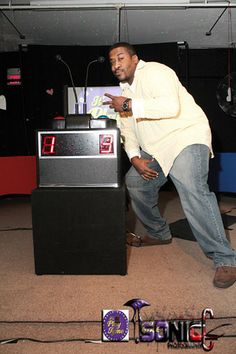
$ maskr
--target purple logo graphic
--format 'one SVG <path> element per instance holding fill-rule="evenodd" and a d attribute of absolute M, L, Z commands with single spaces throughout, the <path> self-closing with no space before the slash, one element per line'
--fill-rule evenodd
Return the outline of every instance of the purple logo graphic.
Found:
<path fill-rule="evenodd" d="M 145 306 L 150 306 L 150 304 L 146 301 L 142 299 L 140 299 L 134 298 L 136 299 L 132 299 L 125 303 L 124 306 L 129 306 L 133 308 L 134 312 L 131 322 L 133 322 L 134 330 L 134 336 L 135 340 L 138 344 L 140 338 L 136 338 L 136 323 L 140 324 L 142 320 L 140 313 L 141 308 Z"/>
<path fill-rule="evenodd" d="M 127 310 L 103 310 L 103 341 L 114 341 L 118 342 L 123 341 L 128 341 L 129 339 L 129 311 Z"/>
<path fill-rule="evenodd" d="M 134 298 L 125 303 L 124 306 L 132 307 L 133 311 L 133 316 L 130 322 L 133 323 L 133 335 L 130 339 L 135 341 L 135 343 L 151 342 L 166 343 L 168 348 L 176 349 L 180 348 L 191 349 L 201 348 L 205 351 L 211 351 L 214 346 L 214 342 L 220 338 L 225 336 L 224 333 L 219 334 L 215 334 L 214 331 L 222 327 L 230 326 L 230 323 L 221 324 L 207 331 L 208 321 L 214 318 L 213 310 L 210 308 L 205 308 L 202 312 L 201 318 L 195 319 L 186 319 L 182 318 L 165 320 L 166 319 L 155 319 L 143 320 L 141 316 L 141 311 L 143 307 L 151 305 L 148 302 L 142 299 Z M 129 341 L 129 311 L 127 310 L 103 310 L 103 341 L 114 341 L 118 342 L 123 341 Z"/>

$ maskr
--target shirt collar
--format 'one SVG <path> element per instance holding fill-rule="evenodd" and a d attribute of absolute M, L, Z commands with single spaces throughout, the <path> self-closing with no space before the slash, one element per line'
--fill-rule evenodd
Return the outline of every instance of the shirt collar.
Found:
<path fill-rule="evenodd" d="M 122 90 L 126 88 L 128 88 L 132 91 L 134 92 L 135 88 L 135 79 L 137 72 L 145 66 L 146 62 L 142 60 L 139 60 L 139 61 L 136 67 L 134 75 L 134 79 L 131 85 L 129 85 L 129 83 L 125 82 L 127 83 L 121 83 L 119 84 Z"/>

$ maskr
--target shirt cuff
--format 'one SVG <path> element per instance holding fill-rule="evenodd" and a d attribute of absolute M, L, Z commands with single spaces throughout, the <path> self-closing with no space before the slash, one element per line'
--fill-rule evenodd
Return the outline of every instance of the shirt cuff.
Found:
<path fill-rule="evenodd" d="M 128 152 L 126 152 L 128 156 L 128 157 L 130 161 L 133 157 L 138 156 L 140 158 L 141 157 L 140 150 L 131 150 Z"/>

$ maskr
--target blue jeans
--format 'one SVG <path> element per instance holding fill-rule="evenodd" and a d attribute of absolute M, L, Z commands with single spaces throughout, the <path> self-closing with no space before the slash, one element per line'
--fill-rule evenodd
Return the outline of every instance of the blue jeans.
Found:
<path fill-rule="evenodd" d="M 213 258 L 216 267 L 227 265 L 236 266 L 236 253 L 231 247 L 225 235 L 224 227 L 216 198 L 214 193 L 209 191 L 209 187 L 207 183 L 209 166 L 209 150 L 207 146 L 200 144 L 194 144 L 187 147 L 177 156 L 169 173 L 169 176 L 173 182 L 178 192 L 181 201 L 182 207 L 193 233 L 203 251 L 208 257 Z M 126 175 L 126 183 L 131 200 L 132 207 L 137 216 L 145 227 L 149 236 L 163 239 L 167 239 L 171 237 L 169 226 L 160 214 L 158 207 L 158 196 L 160 188 L 166 183 L 167 179 L 157 161 L 153 160 L 148 166 L 159 173 L 158 177 L 153 180 L 144 180 L 133 166 L 130 169 Z M 142 150 L 141 154 L 143 158 L 148 159 L 153 158 Z"/>

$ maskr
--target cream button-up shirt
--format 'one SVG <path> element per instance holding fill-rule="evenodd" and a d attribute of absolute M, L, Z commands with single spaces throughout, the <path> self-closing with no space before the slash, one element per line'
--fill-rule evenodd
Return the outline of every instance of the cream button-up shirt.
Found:
<path fill-rule="evenodd" d="M 122 91 L 122 96 L 128 97 L 132 99 L 132 116 L 126 116 L 121 114 L 121 133 L 127 154 L 130 159 L 135 156 L 140 156 L 140 148 L 155 158 L 159 163 L 165 175 L 168 175 L 175 159 L 182 150 L 186 147 L 193 144 L 203 144 L 207 145 L 212 153 L 211 142 L 211 132 L 208 120 L 204 112 L 196 103 L 192 97 L 181 83 L 173 70 L 165 65 L 155 62 L 145 62 L 140 60 L 136 68 L 134 79 L 132 85 L 125 83 L 120 83 Z"/>

